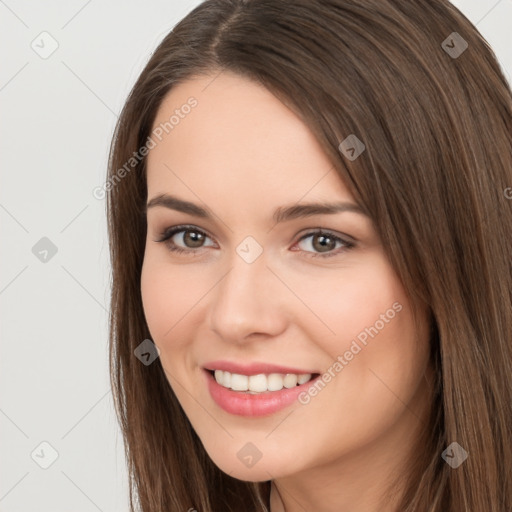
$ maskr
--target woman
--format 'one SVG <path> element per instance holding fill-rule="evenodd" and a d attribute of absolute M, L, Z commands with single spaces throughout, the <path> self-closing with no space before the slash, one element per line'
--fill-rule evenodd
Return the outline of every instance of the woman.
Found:
<path fill-rule="evenodd" d="M 504 512 L 512 509 L 512 200 L 512 93 L 488 44 L 466 18 L 446 0 L 368 0 L 296 1 L 292 6 L 284 0 L 207 0 L 185 17 L 160 44 L 137 81 L 122 112 L 113 141 L 106 189 L 113 277 L 110 331 L 112 382 L 131 475 L 130 503 L 144 511 L 225 511 Z"/>

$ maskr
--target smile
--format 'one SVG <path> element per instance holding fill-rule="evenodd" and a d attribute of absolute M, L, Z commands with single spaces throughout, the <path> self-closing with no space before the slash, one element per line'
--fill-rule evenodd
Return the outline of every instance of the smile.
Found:
<path fill-rule="evenodd" d="M 286 374 L 277 373 L 250 375 L 251 376 L 220 370 L 215 370 L 213 374 L 217 383 L 226 388 L 236 391 L 258 394 L 257 393 L 281 391 L 284 388 L 290 389 L 306 383 L 310 381 L 312 377 L 311 373 L 301 374 L 288 373 Z"/>
<path fill-rule="evenodd" d="M 234 373 L 224 370 L 212 370 L 203 368 L 207 389 L 214 403 L 224 411 L 233 415 L 249 417 L 259 417 L 273 414 L 285 408 L 297 401 L 299 394 L 307 390 L 321 375 L 316 373 L 302 373 L 298 374 L 284 373 L 277 373 L 245 375 L 241 373 Z"/>

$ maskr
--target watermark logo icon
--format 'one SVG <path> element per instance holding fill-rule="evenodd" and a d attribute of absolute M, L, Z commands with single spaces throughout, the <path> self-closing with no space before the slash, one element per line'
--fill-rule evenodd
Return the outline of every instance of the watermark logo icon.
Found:
<path fill-rule="evenodd" d="M 351 134 L 339 144 L 338 149 L 345 157 L 351 161 L 355 160 L 364 152 L 366 148 L 363 142 L 355 135 Z"/>
<path fill-rule="evenodd" d="M 255 261 L 262 253 L 263 249 L 259 243 L 251 236 L 248 236 L 237 246 L 236 250 L 237 254 L 249 264 Z"/>
<path fill-rule="evenodd" d="M 138 345 L 134 351 L 135 356 L 146 366 L 148 366 L 154 362 L 160 355 L 160 350 L 150 339 L 146 339 Z"/>
<path fill-rule="evenodd" d="M 454 469 L 458 468 L 467 458 L 468 454 L 461 445 L 456 442 L 452 442 L 442 453 L 441 455 L 444 460 L 448 464 Z"/>
<path fill-rule="evenodd" d="M 468 43 L 458 32 L 453 32 L 442 42 L 441 46 L 446 53 L 452 58 L 455 59 L 459 57 L 468 47 Z"/>
<path fill-rule="evenodd" d="M 46 263 L 51 260 L 58 250 L 57 246 L 47 237 L 42 237 L 32 248 L 32 252 L 42 263 Z"/>
<path fill-rule="evenodd" d="M 262 453 L 253 443 L 248 442 L 237 452 L 237 456 L 241 462 L 249 468 L 252 468 L 262 457 Z"/>
<path fill-rule="evenodd" d="M 57 459 L 59 455 L 57 451 L 51 444 L 46 441 L 42 441 L 31 453 L 31 458 L 43 469 L 48 469 Z"/>
<path fill-rule="evenodd" d="M 43 31 L 32 41 L 30 45 L 33 50 L 39 57 L 43 59 L 47 59 L 58 49 L 59 45 L 56 39 L 50 34 L 46 31 Z"/>

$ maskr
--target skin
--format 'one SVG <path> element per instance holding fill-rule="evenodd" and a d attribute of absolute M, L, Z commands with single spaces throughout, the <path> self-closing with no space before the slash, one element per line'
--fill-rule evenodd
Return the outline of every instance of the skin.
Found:
<path fill-rule="evenodd" d="M 370 217 L 354 212 L 316 215 L 275 224 L 271 217 L 276 208 L 297 203 L 345 201 L 356 204 L 308 127 L 288 108 L 261 85 L 225 71 L 218 76 L 200 77 L 181 83 L 170 91 L 157 113 L 154 127 L 165 121 L 192 96 L 199 102 L 149 153 L 147 171 L 148 199 L 165 192 L 210 209 L 214 216 L 212 221 L 159 206 L 147 209 L 148 228 L 141 283 L 144 311 L 153 340 L 160 349 L 160 358 L 170 384 L 210 457 L 220 469 L 236 478 L 248 481 L 272 480 L 271 512 L 314 510 L 324 512 L 379 512 L 395 510 L 392 505 L 383 509 L 381 497 L 392 475 L 399 475 L 426 414 L 430 377 L 428 329 L 423 311 L 415 324 L 408 295 L 386 257 Z M 201 367 L 210 360 L 221 359 L 249 362 L 270 362 L 322 373 L 346 352 L 357 335 L 372 325 L 397 302 L 403 307 L 306 406 L 298 402 L 270 416 L 251 418 L 232 415 L 219 408 L 208 393 Z M 171 237 L 175 244 L 192 252 L 184 254 L 171 253 L 165 242 L 158 242 L 167 228 L 188 223 L 206 234 L 202 247 L 180 232 Z M 351 249 L 332 241 L 324 251 L 337 254 L 324 258 L 318 235 L 299 239 L 318 228 L 357 240 Z M 263 253 L 250 265 L 236 253 L 236 247 L 249 235 L 263 248 Z M 236 455 L 250 441 L 263 455 L 250 469 Z"/>

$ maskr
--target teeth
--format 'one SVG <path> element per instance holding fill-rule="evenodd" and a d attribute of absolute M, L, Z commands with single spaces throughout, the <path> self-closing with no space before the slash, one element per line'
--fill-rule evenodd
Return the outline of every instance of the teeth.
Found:
<path fill-rule="evenodd" d="M 248 389 L 249 377 L 244 375 L 236 374 L 231 374 L 231 386 L 230 384 L 231 389 L 232 389 L 236 391 L 247 391 Z"/>
<path fill-rule="evenodd" d="M 258 375 L 254 375 L 249 377 L 248 382 L 248 390 L 255 392 L 263 392 L 267 390 L 267 378 L 263 373 Z"/>
<path fill-rule="evenodd" d="M 284 388 L 292 388 L 298 385 L 304 384 L 312 379 L 312 374 L 283 374 L 273 373 L 268 375 L 262 374 L 249 376 L 231 373 L 226 371 L 219 370 L 215 370 L 214 374 L 216 382 L 224 387 L 237 391 L 246 391 L 253 394 L 269 391 L 278 391 Z"/>
<path fill-rule="evenodd" d="M 285 378 L 283 380 L 284 387 L 289 388 L 295 387 L 297 384 L 297 375 L 295 374 L 286 374 Z"/>
<path fill-rule="evenodd" d="M 307 382 L 311 379 L 311 374 L 300 374 L 299 376 L 298 374 L 297 382 L 300 386 L 301 385 Z"/>
<path fill-rule="evenodd" d="M 223 386 L 230 388 L 231 384 L 231 373 L 227 372 L 223 372 L 221 371 L 222 375 L 223 373 L 222 380 L 217 382 L 221 382 Z"/>

